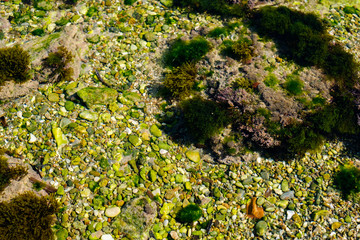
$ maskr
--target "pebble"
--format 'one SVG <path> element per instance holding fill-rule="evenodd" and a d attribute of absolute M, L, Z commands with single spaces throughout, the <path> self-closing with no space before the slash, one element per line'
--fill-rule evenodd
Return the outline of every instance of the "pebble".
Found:
<path fill-rule="evenodd" d="M 116 206 L 112 207 L 110 207 L 105 210 L 105 216 L 110 217 L 114 217 L 118 215 L 119 213 L 120 215 L 120 208 Z"/>
<path fill-rule="evenodd" d="M 294 191 L 290 191 L 283 193 L 280 197 L 281 200 L 286 200 L 293 199 L 294 197 Z"/>

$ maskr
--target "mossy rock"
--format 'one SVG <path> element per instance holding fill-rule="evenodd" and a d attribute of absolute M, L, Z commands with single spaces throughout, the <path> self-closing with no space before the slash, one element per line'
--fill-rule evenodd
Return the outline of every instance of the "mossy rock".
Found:
<path fill-rule="evenodd" d="M 119 93 L 115 90 L 110 88 L 87 87 L 82 89 L 77 92 L 78 97 L 85 103 L 88 108 L 92 108 L 96 105 L 107 105 L 113 102 L 116 102 L 116 99 Z"/>
<path fill-rule="evenodd" d="M 195 204 L 191 204 L 182 209 L 177 213 L 176 220 L 181 223 L 191 223 L 198 220 L 202 215 L 203 214 L 201 208 L 197 205 Z"/>

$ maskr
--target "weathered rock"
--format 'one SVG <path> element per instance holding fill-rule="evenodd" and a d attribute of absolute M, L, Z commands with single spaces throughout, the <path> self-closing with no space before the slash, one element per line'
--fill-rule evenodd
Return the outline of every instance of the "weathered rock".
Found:
<path fill-rule="evenodd" d="M 120 214 L 120 208 L 116 206 L 112 206 L 114 207 L 110 207 L 105 210 L 105 216 L 110 217 L 115 217 Z"/>
<path fill-rule="evenodd" d="M 152 225 L 157 214 L 155 201 L 154 202 L 147 198 L 143 197 L 139 197 L 134 199 L 129 202 L 122 208 L 122 212 L 114 218 L 115 220 L 112 225 L 120 231 L 129 235 L 134 239 L 148 239 L 149 234 L 149 230 Z"/>
<path fill-rule="evenodd" d="M 107 105 L 110 103 L 115 102 L 117 97 L 118 93 L 116 90 L 109 88 L 108 88 L 87 87 L 82 89 L 77 92 L 78 97 L 85 103 L 88 108 L 92 108 L 95 105 Z"/>
<path fill-rule="evenodd" d="M 162 131 L 157 127 L 158 126 L 154 124 L 154 125 L 151 126 L 150 129 L 151 134 L 155 136 L 156 137 L 161 137 L 162 135 Z"/>

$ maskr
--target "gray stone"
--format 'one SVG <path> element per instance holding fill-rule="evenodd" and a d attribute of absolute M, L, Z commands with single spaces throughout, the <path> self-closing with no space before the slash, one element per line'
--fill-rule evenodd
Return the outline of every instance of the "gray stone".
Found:
<path fill-rule="evenodd" d="M 283 193 L 280 197 L 281 200 L 288 200 L 294 198 L 294 191 L 286 191 L 288 192 Z"/>
<path fill-rule="evenodd" d="M 152 32 L 148 32 L 144 34 L 144 39 L 148 42 L 152 42 L 156 40 L 156 35 Z"/>

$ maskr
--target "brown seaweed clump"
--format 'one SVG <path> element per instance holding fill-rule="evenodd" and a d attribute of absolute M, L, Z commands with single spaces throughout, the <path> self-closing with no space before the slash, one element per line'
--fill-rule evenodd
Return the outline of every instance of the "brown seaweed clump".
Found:
<path fill-rule="evenodd" d="M 27 192 L 14 198 L 8 202 L 0 202 L 0 234 L 2 240 L 54 240 L 55 238 L 51 228 L 54 221 L 54 214 L 58 212 L 59 208 L 59 204 L 53 195 L 41 197 L 32 192 Z"/>

